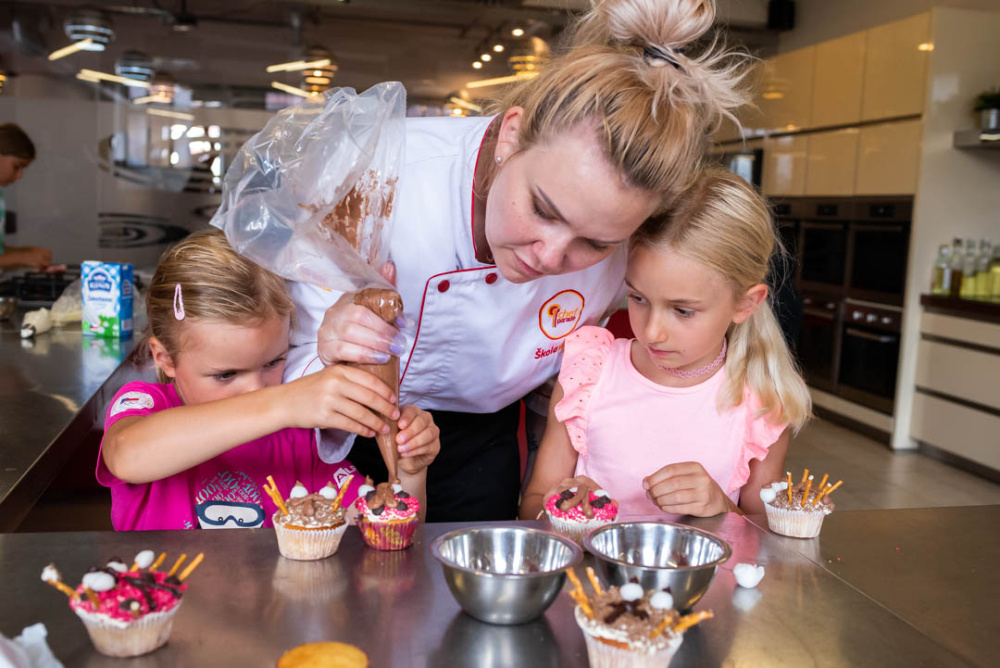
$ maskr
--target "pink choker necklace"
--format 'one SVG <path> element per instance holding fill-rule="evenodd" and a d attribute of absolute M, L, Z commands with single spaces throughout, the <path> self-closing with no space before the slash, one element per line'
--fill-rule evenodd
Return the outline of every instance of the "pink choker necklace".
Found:
<path fill-rule="evenodd" d="M 682 378 L 694 378 L 708 374 L 716 370 L 724 361 L 726 356 L 728 344 L 727 339 L 724 337 L 722 349 L 716 359 L 710 364 L 698 369 L 690 370 L 685 370 L 674 368 L 659 367 L 664 371 L 674 376 Z"/>

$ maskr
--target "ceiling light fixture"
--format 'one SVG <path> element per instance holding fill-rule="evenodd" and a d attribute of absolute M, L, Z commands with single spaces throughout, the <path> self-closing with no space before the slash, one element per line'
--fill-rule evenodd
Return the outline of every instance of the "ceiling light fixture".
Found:
<path fill-rule="evenodd" d="M 0 70 L 0 92 L 2 92 L 2 90 L 8 79 L 7 74 L 2 70 Z"/>
<path fill-rule="evenodd" d="M 81 69 L 77 76 L 80 79 L 93 82 L 106 81 L 117 83 L 132 87 L 150 88 L 150 83 L 148 82 L 87 69 Z"/>
<path fill-rule="evenodd" d="M 153 103 L 170 104 L 172 101 L 172 97 L 161 94 L 154 94 L 137 98 L 132 100 L 132 104 L 142 104 Z"/>
<path fill-rule="evenodd" d="M 512 36 L 516 37 L 520 37 L 524 35 L 524 31 L 523 29 L 519 27 L 515 27 L 511 32 Z"/>
<path fill-rule="evenodd" d="M 492 56 L 488 53 L 485 53 L 481 54 L 480 59 L 484 62 L 489 62 L 492 60 Z"/>
<path fill-rule="evenodd" d="M 67 36 L 74 42 L 81 42 L 89 39 L 90 43 L 81 50 L 96 51 L 104 51 L 106 47 L 115 37 L 115 33 L 111 19 L 106 12 L 91 8 L 85 8 L 71 12 L 64 23 L 64 30 Z"/>
<path fill-rule="evenodd" d="M 478 61 L 476 61 L 472 63 L 472 67 L 477 70 L 482 68 L 483 66 L 482 62 Z"/>
<path fill-rule="evenodd" d="M 313 94 L 322 93 L 333 88 L 333 80 L 339 68 L 333 55 L 327 48 L 319 46 L 313 46 L 306 49 L 305 54 L 305 61 L 314 63 L 310 68 L 303 70 L 301 88 L 307 92 Z M 322 65 L 314 64 L 325 61 Z"/>
<path fill-rule="evenodd" d="M 493 46 L 493 51 L 497 53 L 502 53 L 505 49 L 504 45 L 498 43 Z"/>
<path fill-rule="evenodd" d="M 275 81 L 271 81 L 271 86 L 281 91 L 302 97 L 310 97 L 311 94 L 299 88 L 290 85 Z"/>
<path fill-rule="evenodd" d="M 134 50 L 127 50 L 121 54 L 115 63 L 115 73 L 120 76 L 135 80 L 146 81 L 152 81 L 155 74 L 153 59 L 148 55 L 142 52 Z"/>
<path fill-rule="evenodd" d="M 920 51 L 929 52 L 934 50 L 934 44 L 931 42 L 926 42 L 918 44 L 917 49 Z"/>
<path fill-rule="evenodd" d="M 183 120 L 193 121 L 195 118 L 193 114 L 186 113 L 153 108 L 146 109 L 147 114 L 157 116 Z"/>
<path fill-rule="evenodd" d="M 482 112 L 482 108 L 481 106 L 465 100 L 456 96 L 449 96 L 449 102 L 464 109 L 478 113 Z"/>
<path fill-rule="evenodd" d="M 288 71 L 298 71 L 326 66 L 331 64 L 331 59 L 327 58 L 310 61 L 301 60 L 290 62 L 277 64 L 268 66 L 265 70 L 269 73 Z"/>
<path fill-rule="evenodd" d="M 538 72 L 524 72 L 518 74 L 488 79 L 472 81 L 465 84 L 465 87 L 472 89 L 495 86 L 522 81 L 528 79 L 538 76 Z"/>
<path fill-rule="evenodd" d="M 82 50 L 90 50 L 90 48 L 94 43 L 91 38 L 86 38 L 86 39 L 79 41 L 52 52 L 48 57 L 48 61 L 54 61 Z"/>

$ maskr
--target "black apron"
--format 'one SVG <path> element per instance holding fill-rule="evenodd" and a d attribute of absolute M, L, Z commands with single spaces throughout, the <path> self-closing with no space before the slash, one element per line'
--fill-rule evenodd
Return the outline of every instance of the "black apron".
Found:
<path fill-rule="evenodd" d="M 511 520 L 517 517 L 520 481 L 520 456 L 517 437 L 520 415 L 520 401 L 492 414 L 475 414 L 434 410 L 430 412 L 440 430 L 441 451 L 428 469 L 427 480 L 428 505 L 426 517 L 427 522 L 455 522 Z M 387 472 L 375 439 L 357 438 L 347 460 L 376 483 L 387 481 Z"/>

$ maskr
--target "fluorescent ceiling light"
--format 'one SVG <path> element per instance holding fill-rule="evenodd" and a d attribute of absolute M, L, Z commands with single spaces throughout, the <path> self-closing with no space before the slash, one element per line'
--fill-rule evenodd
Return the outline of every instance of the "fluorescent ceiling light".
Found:
<path fill-rule="evenodd" d="M 134 87 L 150 88 L 150 83 L 138 80 L 87 69 L 81 69 L 77 77 L 78 78 L 89 81 L 108 81 L 122 84 L 127 86 Z"/>
<path fill-rule="evenodd" d="M 271 83 L 272 87 L 285 92 L 302 97 L 310 97 L 311 94 L 299 88 L 279 82 L 273 81 Z"/>
<path fill-rule="evenodd" d="M 458 106 L 471 111 L 477 112 L 477 113 L 482 111 L 482 107 L 473 103 L 464 100 L 456 96 L 451 96 L 449 99 L 450 102 Z"/>
<path fill-rule="evenodd" d="M 172 102 L 172 98 L 168 95 L 160 93 L 137 98 L 136 98 L 131 101 L 135 104 L 160 103 L 168 103 Z"/>
<path fill-rule="evenodd" d="M 146 110 L 147 114 L 152 115 L 170 118 L 192 121 L 194 120 L 194 115 L 186 113 L 164 110 L 162 109 L 150 108 Z"/>
<path fill-rule="evenodd" d="M 90 50 L 90 48 L 94 43 L 91 37 L 74 43 L 52 52 L 48 57 L 48 61 L 53 61 L 75 53 L 81 50 Z"/>
<path fill-rule="evenodd" d="M 465 84 L 465 88 L 480 88 L 501 85 L 530 79 L 538 76 L 538 72 L 524 72 L 518 74 L 495 78 L 472 81 Z"/>
<path fill-rule="evenodd" d="M 288 71 L 299 71 L 327 66 L 331 64 L 331 60 L 327 58 L 313 61 L 308 61 L 302 60 L 268 66 L 265 70 L 269 73 Z"/>
<path fill-rule="evenodd" d="M 524 31 L 521 27 L 516 27 L 512 30 L 511 34 L 515 37 L 520 37 L 524 35 Z"/>

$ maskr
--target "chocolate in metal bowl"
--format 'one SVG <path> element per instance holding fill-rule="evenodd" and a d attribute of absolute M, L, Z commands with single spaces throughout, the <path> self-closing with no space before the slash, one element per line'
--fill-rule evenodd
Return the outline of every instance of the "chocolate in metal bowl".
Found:
<path fill-rule="evenodd" d="M 5 321 L 11 318 L 12 315 L 16 312 L 19 302 L 18 298 L 11 296 L 0 296 L 0 321 Z"/>
<path fill-rule="evenodd" d="M 441 563 L 446 581 L 452 593 L 464 611 L 476 619 L 493 624 L 522 624 L 539 617 L 552 603 L 562 588 L 566 577 L 565 569 L 576 565 L 582 558 L 582 550 L 570 540 L 548 532 L 524 527 L 498 526 L 481 526 L 456 530 L 438 537 L 431 544 L 431 553 Z"/>
<path fill-rule="evenodd" d="M 722 539 L 707 532 L 687 526 L 664 522 L 628 522 L 609 525 L 593 530 L 584 537 L 584 547 L 594 555 L 599 576 L 606 583 L 619 586 L 636 579 L 644 589 L 669 590 L 674 600 L 674 608 L 683 611 L 690 609 L 705 593 L 718 567 L 729 559 L 732 553 L 731 547 Z"/>

